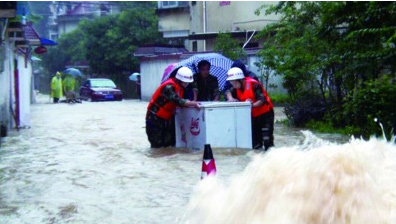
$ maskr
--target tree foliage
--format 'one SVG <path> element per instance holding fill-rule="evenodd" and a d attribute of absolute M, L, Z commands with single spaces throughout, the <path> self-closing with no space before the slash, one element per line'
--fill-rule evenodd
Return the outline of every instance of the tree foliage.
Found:
<path fill-rule="evenodd" d="M 217 36 L 214 47 L 214 51 L 218 51 L 219 52 L 225 56 L 233 60 L 239 59 L 245 56 L 245 53 L 241 46 L 240 46 L 238 41 L 232 38 L 230 33 L 221 33 Z"/>
<path fill-rule="evenodd" d="M 395 79 L 395 47 L 396 27 L 394 23 L 396 19 L 396 2 L 280 2 L 278 5 L 260 8 L 256 13 L 277 13 L 282 15 L 280 21 L 269 26 L 259 33 L 259 38 L 265 38 L 263 50 L 259 53 L 262 63 L 284 77 L 284 86 L 288 91 L 292 100 L 296 103 L 293 108 L 298 108 L 297 102 L 313 100 L 312 105 L 323 105 L 329 115 L 330 111 L 332 116 L 327 116 L 335 126 L 343 126 L 349 118 L 344 111 L 350 100 L 358 100 L 362 91 L 367 90 L 367 83 L 374 81 L 385 75 L 390 77 L 389 82 Z M 356 121 L 350 125 L 361 127 L 369 122 Z M 368 119 L 370 111 L 357 111 Z M 375 108 L 375 110 L 383 110 L 383 108 Z M 365 92 L 369 94 L 376 94 L 371 92 Z M 387 127 L 388 131 L 393 127 Z"/>
<path fill-rule="evenodd" d="M 100 17 L 93 21 L 85 21 L 81 23 L 81 30 L 84 30 L 86 34 L 85 39 L 86 57 L 93 72 L 99 74 L 115 75 L 125 72 L 129 72 L 138 68 L 138 61 L 136 57 L 133 57 L 133 53 L 139 45 L 143 45 L 159 43 L 163 42 L 161 35 L 158 31 L 157 25 L 158 21 L 153 8 L 143 10 L 140 8 L 134 8 L 120 12 L 117 16 Z"/>
<path fill-rule="evenodd" d="M 133 53 L 138 46 L 151 44 L 164 43 L 162 36 L 157 27 L 158 19 L 155 13 L 156 2 L 117 2 L 123 10 L 119 14 L 99 17 L 92 20 L 81 20 L 77 29 L 70 33 L 65 34 L 60 37 L 58 41 L 59 45 L 52 50 L 55 54 L 60 56 L 54 58 L 46 57 L 48 61 L 47 68 L 53 72 L 51 61 L 62 69 L 67 65 L 72 65 L 77 62 L 86 61 L 90 65 L 92 76 L 105 76 L 115 78 L 121 74 L 130 74 L 130 72 L 138 70 L 139 64 L 137 58 L 133 56 Z"/>

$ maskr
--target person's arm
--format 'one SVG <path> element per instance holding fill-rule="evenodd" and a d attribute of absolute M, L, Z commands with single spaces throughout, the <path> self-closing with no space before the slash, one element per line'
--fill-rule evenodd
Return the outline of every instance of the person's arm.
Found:
<path fill-rule="evenodd" d="M 198 85 L 196 80 L 196 76 L 194 76 L 194 80 L 193 83 L 190 84 L 193 92 L 193 101 L 197 101 L 198 94 L 199 90 L 198 89 Z"/>
<path fill-rule="evenodd" d="M 236 90 L 232 87 L 226 91 L 226 95 L 227 101 L 232 102 L 238 102 L 239 100 L 234 98 L 232 95 L 232 91 L 234 91 Z"/>
<path fill-rule="evenodd" d="M 257 101 L 253 103 L 252 102 L 252 107 L 258 107 L 264 105 L 264 101 L 262 99 Z"/>
<path fill-rule="evenodd" d="M 51 84 L 50 87 L 51 85 L 51 90 L 53 90 L 54 91 L 56 87 L 55 88 L 56 82 L 55 84 L 56 81 L 53 77 L 51 80 Z"/>
<path fill-rule="evenodd" d="M 219 94 L 217 95 L 215 95 L 214 100 L 215 101 L 219 101 Z"/>
<path fill-rule="evenodd" d="M 198 91 L 198 90 L 194 88 L 193 91 L 193 101 L 197 101 Z"/>
<path fill-rule="evenodd" d="M 215 78 L 214 81 L 214 89 L 213 93 L 214 97 L 213 100 L 215 101 L 219 101 L 220 92 L 219 89 L 218 81 L 216 77 L 213 78 Z"/>
<path fill-rule="evenodd" d="M 195 101 L 189 101 L 191 100 L 181 98 L 176 94 L 175 90 L 172 85 L 167 85 L 162 91 L 162 95 L 163 93 L 164 97 L 175 103 L 176 105 L 185 107 L 192 106 L 198 108 L 200 108 L 199 103 Z"/>
<path fill-rule="evenodd" d="M 257 101 L 252 103 L 252 107 L 258 107 L 264 105 L 266 101 L 264 94 L 260 85 L 261 84 L 254 84 L 253 87 L 254 94 L 256 99 L 257 99 Z"/>
<path fill-rule="evenodd" d="M 183 106 L 186 107 L 192 106 L 198 109 L 200 108 L 200 104 L 198 102 L 194 101 L 186 100 L 186 101 Z"/>
<path fill-rule="evenodd" d="M 171 85 L 167 85 L 163 88 L 162 93 L 162 95 L 168 100 L 173 102 L 174 103 L 179 106 L 183 106 L 185 104 L 186 100 L 187 99 L 180 98 L 178 94 L 175 91 L 174 87 Z"/>

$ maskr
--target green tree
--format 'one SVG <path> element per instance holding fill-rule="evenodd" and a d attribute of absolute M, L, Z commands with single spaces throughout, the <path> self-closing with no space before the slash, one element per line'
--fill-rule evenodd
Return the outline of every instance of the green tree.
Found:
<path fill-rule="evenodd" d="M 344 105 L 349 103 L 351 99 L 359 95 L 360 89 L 366 89 L 366 83 L 379 78 L 384 75 L 390 76 L 390 80 L 395 79 L 395 46 L 396 28 L 393 23 L 396 18 L 396 2 L 281 2 L 277 5 L 267 8 L 263 7 L 256 11 L 260 13 L 263 9 L 267 13 L 278 13 L 282 15 L 279 22 L 268 26 L 260 33 L 259 38 L 264 38 L 263 49 L 259 54 L 263 64 L 271 68 L 278 74 L 284 77 L 284 86 L 289 92 L 291 98 L 295 103 L 296 108 L 303 100 L 308 102 L 310 97 L 316 100 L 310 105 L 319 105 L 332 116 L 328 116 L 335 126 L 342 126 L 349 118 L 344 116 Z M 362 127 L 365 122 L 356 122 L 351 125 Z M 317 118 L 323 118 L 324 114 L 322 108 L 320 112 L 322 116 L 311 116 Z M 367 111 L 358 111 L 363 114 Z M 307 109 L 306 106 L 299 109 Z M 297 110 L 295 114 L 299 114 Z"/>
<path fill-rule="evenodd" d="M 48 71 L 48 76 L 52 76 L 55 71 L 64 69 L 66 65 L 71 65 L 83 61 L 88 63 L 91 70 L 84 72 L 92 77 L 107 77 L 113 79 L 120 88 L 126 88 L 126 81 L 130 72 L 139 70 L 139 62 L 137 58 L 133 56 L 133 53 L 138 46 L 154 44 L 160 44 L 165 42 L 158 30 L 158 19 L 155 13 L 156 2 L 114 2 L 114 4 L 118 4 L 122 10 L 119 14 L 99 17 L 89 20 L 82 20 L 73 32 L 62 35 L 57 42 L 60 44 L 53 48 L 48 54 L 44 56 L 44 65 Z"/>
<path fill-rule="evenodd" d="M 86 36 L 85 40 L 86 56 L 88 62 L 94 73 L 100 74 L 113 75 L 120 74 L 124 72 L 129 72 L 138 68 L 138 59 L 132 55 L 138 46 L 160 43 L 163 43 L 163 38 L 157 27 L 158 22 L 154 8 L 148 8 L 144 10 L 137 8 L 133 8 L 122 12 L 116 16 L 101 17 L 91 21 L 85 21 L 81 23 L 81 30 L 85 31 Z"/>
<path fill-rule="evenodd" d="M 69 60 L 68 63 L 72 65 L 75 61 L 76 62 L 82 61 L 86 59 L 86 50 L 85 45 L 87 36 L 85 34 L 81 28 L 78 28 L 73 31 L 69 33 L 67 33 L 61 36 L 58 41 L 59 47 L 63 49 L 62 50 Z"/>
<path fill-rule="evenodd" d="M 217 37 L 215 42 L 216 42 L 214 46 L 214 51 L 217 51 L 224 55 L 232 60 L 234 60 L 242 58 L 246 55 L 244 51 L 241 46 L 240 46 L 238 41 L 232 38 L 230 33 L 220 33 Z"/>
<path fill-rule="evenodd" d="M 42 65 L 45 69 L 47 74 L 51 76 L 57 71 L 63 71 L 67 65 L 73 64 L 73 62 L 85 60 L 85 45 L 84 47 L 85 41 L 84 34 L 81 29 L 77 29 L 74 31 L 61 36 L 57 41 L 58 45 L 54 46 L 47 46 L 48 52 L 42 55 Z"/>

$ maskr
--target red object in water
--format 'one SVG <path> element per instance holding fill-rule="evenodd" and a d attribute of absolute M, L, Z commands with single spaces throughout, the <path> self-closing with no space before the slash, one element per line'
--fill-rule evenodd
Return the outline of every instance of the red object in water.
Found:
<path fill-rule="evenodd" d="M 42 54 L 47 52 L 47 48 L 43 46 L 38 46 L 40 47 L 35 48 L 34 52 L 37 54 Z"/>
<path fill-rule="evenodd" d="M 201 179 L 203 179 L 207 176 L 216 174 L 216 169 L 215 160 L 213 156 L 212 150 L 210 146 L 210 144 L 205 144 L 204 153 L 203 157 L 202 168 Z"/>

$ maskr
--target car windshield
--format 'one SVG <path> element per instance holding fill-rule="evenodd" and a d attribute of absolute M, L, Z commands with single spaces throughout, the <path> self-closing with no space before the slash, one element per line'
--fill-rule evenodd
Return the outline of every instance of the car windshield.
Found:
<path fill-rule="evenodd" d="M 112 80 L 91 80 L 91 87 L 103 87 L 116 88 L 116 86 Z"/>

